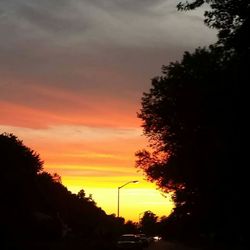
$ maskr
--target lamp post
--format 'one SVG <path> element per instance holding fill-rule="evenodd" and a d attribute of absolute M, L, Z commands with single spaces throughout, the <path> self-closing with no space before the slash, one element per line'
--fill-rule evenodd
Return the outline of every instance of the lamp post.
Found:
<path fill-rule="evenodd" d="M 119 187 L 118 188 L 118 200 L 117 213 L 117 217 L 119 217 L 120 202 L 120 189 L 125 186 L 131 183 L 138 183 L 138 181 L 136 180 L 132 181 L 130 181 L 126 183 Z"/>

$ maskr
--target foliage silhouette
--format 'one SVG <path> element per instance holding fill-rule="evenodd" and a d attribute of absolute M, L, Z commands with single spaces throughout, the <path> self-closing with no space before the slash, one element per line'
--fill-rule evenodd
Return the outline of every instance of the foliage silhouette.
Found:
<path fill-rule="evenodd" d="M 144 93 L 142 99 L 142 107 L 137 116 L 143 121 L 144 133 L 149 140 L 150 150 L 143 150 L 136 152 L 137 160 L 136 165 L 143 170 L 150 181 L 155 181 L 160 188 L 167 192 L 174 192 L 173 198 L 176 206 L 173 212 L 169 217 L 164 226 L 175 230 L 175 237 L 186 240 L 195 238 L 201 240 L 206 239 L 211 242 L 221 242 L 245 244 L 247 239 L 247 234 L 243 227 L 247 228 L 249 216 L 246 204 L 242 203 L 247 195 L 246 166 L 240 164 L 241 146 L 241 128 L 239 110 L 243 108 L 242 99 L 242 92 L 246 87 L 249 76 L 249 43 L 247 30 L 249 29 L 249 1 L 197 1 L 192 3 L 178 4 L 179 9 L 186 10 L 198 7 L 205 2 L 211 4 L 212 10 L 206 13 L 206 21 L 208 25 L 219 29 L 219 39 L 218 43 L 207 48 L 198 48 L 193 53 L 185 52 L 181 62 L 174 62 L 162 67 L 162 75 L 154 78 L 149 93 Z M 222 21 L 226 16 L 226 22 Z M 236 3 L 241 3 L 240 7 Z"/>
<path fill-rule="evenodd" d="M 199 7 L 204 4 L 209 4 L 210 9 L 205 12 L 205 22 L 209 27 L 218 29 L 218 43 L 224 45 L 228 48 L 232 48 L 241 51 L 249 50 L 250 46 L 250 39 L 248 34 L 250 33 L 250 9 L 249 0 L 228 0 L 224 1 L 218 0 L 193 0 L 191 1 L 181 2 L 176 6 L 180 10 L 192 10 Z"/>
<path fill-rule="evenodd" d="M 143 216 L 140 220 L 140 231 L 149 236 L 153 236 L 157 234 L 158 233 L 157 226 L 158 226 L 157 221 L 158 217 L 152 212 L 151 211 L 148 211 L 144 212 Z"/>
<path fill-rule="evenodd" d="M 137 234 L 138 232 L 138 225 L 134 222 L 130 220 L 129 220 L 125 223 L 124 227 L 123 231 L 124 230 L 123 234 Z"/>
<path fill-rule="evenodd" d="M 42 246 L 47 249 L 54 241 L 61 242 L 63 238 L 67 242 L 79 242 L 76 244 L 92 244 L 92 249 L 99 249 L 101 245 L 107 245 L 108 250 L 113 240 L 122 233 L 124 229 L 124 219 L 107 215 L 101 208 L 97 207 L 91 196 L 86 197 L 84 190 L 80 190 L 78 194 L 72 194 L 61 182 L 61 177 L 57 174 L 51 175 L 43 170 L 43 162 L 38 154 L 26 146 L 14 134 L 2 133 L 0 137 L 1 184 L 1 201 L 0 212 L 2 216 L 1 227 L 1 234 L 4 238 L 5 249 L 17 248 L 18 249 L 33 249 Z"/>

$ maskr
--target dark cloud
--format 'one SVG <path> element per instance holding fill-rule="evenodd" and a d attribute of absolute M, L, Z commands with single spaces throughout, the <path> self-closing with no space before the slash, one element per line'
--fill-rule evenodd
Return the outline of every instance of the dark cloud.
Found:
<path fill-rule="evenodd" d="M 22 31 L 27 31 L 34 32 L 36 36 L 38 32 L 45 32 L 52 33 L 50 32 L 58 33 L 67 34 L 71 32 L 82 32 L 87 25 L 87 20 L 83 20 L 85 16 L 82 16 L 82 22 L 79 22 L 79 20 L 75 14 L 75 6 L 70 3 L 73 1 L 67 0 L 62 0 L 58 1 L 54 0 L 49 1 L 27 0 L 21 0 L 7 1 L 3 0 L 0 4 L 0 10 L 2 14 L 2 21 L 6 21 L 10 23 Z"/>
<path fill-rule="evenodd" d="M 176 11 L 175 5 L 177 1 L 162 0 L 46 0 L 0 0 L 0 7 L 0 72 L 1 76 L 0 83 L 0 99 L 13 102 L 19 102 L 23 104 L 39 106 L 44 102 L 52 103 L 51 94 L 46 100 L 46 95 L 42 94 L 33 99 L 32 89 L 28 90 L 30 85 L 45 86 L 52 86 L 56 89 L 61 89 L 83 95 L 95 95 L 121 99 L 133 102 L 139 102 L 138 98 L 142 92 L 148 89 L 151 78 L 160 73 L 161 66 L 168 63 L 179 59 L 185 50 L 192 50 L 196 47 L 210 44 L 215 38 L 214 31 L 210 31 L 203 25 L 200 11 L 192 13 L 181 13 Z M 19 91 L 26 90 L 26 95 L 17 94 L 13 95 L 15 89 Z M 54 98 L 59 105 L 60 99 Z M 27 102 L 27 93 L 31 97 Z"/>
<path fill-rule="evenodd" d="M 83 2 L 88 2 L 95 5 L 96 6 L 113 11 L 118 11 L 120 10 L 132 12 L 144 12 L 147 10 L 151 11 L 154 7 L 160 6 L 164 5 L 173 6 L 175 1 L 167 0 L 153 0 L 155 1 L 149 0 L 135 0 L 137 1 L 131 0 L 102 0 L 104 1 L 96 0 L 88 0 Z"/>
<path fill-rule="evenodd" d="M 186 19 L 190 19 L 188 25 L 192 26 L 192 22 L 198 22 L 191 16 L 177 12 L 175 5 L 176 1 L 164 0 L 157 0 L 153 1 L 147 0 L 101 0 L 47 0 L 43 1 L 37 0 L 2 0 L 0 3 L 0 13 L 1 23 L 0 27 L 5 39 L 20 42 L 28 40 L 38 39 L 51 44 L 72 44 L 83 43 L 91 44 L 95 43 L 100 44 L 106 43 L 111 44 L 119 43 L 125 46 L 146 45 L 152 42 L 152 38 L 158 34 L 163 43 L 170 31 L 173 32 L 182 18 L 183 32 L 186 25 Z M 177 42 L 173 39 L 173 43 Z M 140 43 L 144 40 L 144 44 Z"/>

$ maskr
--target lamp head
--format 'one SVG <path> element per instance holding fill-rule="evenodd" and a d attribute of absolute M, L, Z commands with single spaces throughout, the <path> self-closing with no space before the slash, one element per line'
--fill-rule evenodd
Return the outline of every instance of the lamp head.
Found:
<path fill-rule="evenodd" d="M 134 181 L 131 182 L 133 183 L 139 183 L 139 181 L 138 180 L 134 180 Z"/>

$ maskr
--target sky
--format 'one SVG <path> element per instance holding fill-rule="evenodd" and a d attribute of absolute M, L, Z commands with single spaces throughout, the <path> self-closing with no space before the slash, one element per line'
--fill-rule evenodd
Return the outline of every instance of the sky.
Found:
<path fill-rule="evenodd" d="M 53 173 L 58 173 L 62 178 L 62 183 L 72 192 L 76 193 L 81 189 L 92 195 L 97 204 L 109 214 L 117 214 L 117 188 L 132 180 L 140 180 L 137 184 L 131 183 L 120 189 L 120 216 L 137 222 L 143 212 L 149 210 L 159 216 L 168 215 L 173 207 L 170 197 L 162 194 L 154 184 L 147 182 L 142 172 L 135 168 L 135 152 L 147 146 L 147 141 L 141 127 L 142 122 L 136 117 L 140 109 L 140 101 L 143 93 L 149 90 L 152 78 L 161 74 L 161 67 L 172 61 L 180 60 L 184 51 L 193 51 L 196 47 L 209 45 L 216 40 L 216 33 L 203 24 L 203 9 L 190 12 L 177 12 L 176 5 L 179 1 L 171 0 L 20 0 L 0 0 L 0 133 L 4 132 L 13 133 L 29 147 L 39 153 L 44 162 L 44 170 Z"/>

